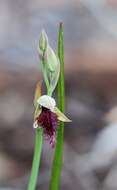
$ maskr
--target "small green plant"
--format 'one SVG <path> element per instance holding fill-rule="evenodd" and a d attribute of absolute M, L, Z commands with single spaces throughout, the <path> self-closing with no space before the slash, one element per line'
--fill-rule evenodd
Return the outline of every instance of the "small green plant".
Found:
<path fill-rule="evenodd" d="M 34 122 L 33 126 L 35 129 L 35 144 L 34 155 L 31 174 L 28 187 L 28 190 L 35 190 L 36 186 L 37 178 L 39 170 L 40 161 L 43 141 L 44 138 L 48 139 L 48 140 L 50 144 L 54 149 L 55 146 L 55 152 L 52 169 L 52 173 L 50 183 L 50 190 L 58 190 L 59 186 L 60 175 L 62 166 L 63 143 L 64 135 L 64 122 L 68 122 L 72 121 L 68 119 L 64 114 L 64 62 L 63 31 L 63 27 L 62 23 L 60 23 L 58 39 L 58 55 L 55 54 L 53 50 L 50 46 L 48 40 L 48 38 L 44 30 L 41 33 L 39 41 L 39 45 L 38 49 L 43 75 L 47 91 L 47 93 L 43 95 L 42 96 L 41 87 L 41 82 L 38 82 L 36 89 L 34 101 L 35 112 L 34 113 Z M 52 96 L 57 84 L 58 84 L 58 103 L 59 109 L 56 105 L 56 101 Z M 58 126 L 58 122 L 59 120 L 59 124 Z"/>

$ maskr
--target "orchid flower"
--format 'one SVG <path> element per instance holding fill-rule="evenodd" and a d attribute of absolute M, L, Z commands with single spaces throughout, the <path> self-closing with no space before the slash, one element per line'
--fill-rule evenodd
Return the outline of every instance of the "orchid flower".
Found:
<path fill-rule="evenodd" d="M 41 83 L 39 82 L 37 86 L 36 92 L 35 95 L 35 103 L 34 101 L 35 109 L 35 117 L 33 127 L 36 128 L 42 128 L 45 136 L 49 141 L 50 145 L 51 143 L 52 147 L 54 147 L 56 142 L 56 134 L 58 123 L 58 121 L 69 122 L 71 121 L 56 107 L 56 103 L 55 99 L 47 95 L 44 95 L 40 96 L 41 88 Z"/>

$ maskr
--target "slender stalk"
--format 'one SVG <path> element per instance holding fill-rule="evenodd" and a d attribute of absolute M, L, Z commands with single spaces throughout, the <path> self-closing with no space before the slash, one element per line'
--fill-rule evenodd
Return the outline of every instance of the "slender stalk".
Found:
<path fill-rule="evenodd" d="M 42 129 L 38 128 L 37 127 L 35 134 L 35 142 L 34 155 L 33 159 L 32 166 L 31 174 L 28 187 L 28 190 L 35 190 L 36 188 L 36 184 L 39 171 L 38 172 L 39 168 L 41 155 L 42 149 L 43 138 L 43 134 L 41 133 L 43 133 Z M 51 96 L 51 92 L 49 90 L 48 84 L 46 87 L 47 87 L 47 94 Z"/>
<path fill-rule="evenodd" d="M 61 173 L 62 165 L 63 145 L 64 139 L 64 123 L 62 122 L 60 122 L 57 133 L 57 142 L 56 144 L 54 157 L 53 162 L 51 178 L 49 190 L 58 190 L 59 188 L 60 177 Z M 58 104 L 59 108 L 63 113 L 64 111 L 64 49 L 63 32 L 63 25 L 61 22 L 59 27 L 58 42 L 58 55 L 60 62 L 61 67 L 60 72 L 60 77 L 58 83 Z"/>
<path fill-rule="evenodd" d="M 32 168 L 31 174 L 28 187 L 28 190 L 34 190 L 36 189 L 36 185 L 38 174 L 39 167 L 40 163 L 41 152 L 42 148 L 42 143 L 43 139 L 42 130 L 38 128 L 37 128 L 35 132 L 35 144 L 34 155 L 33 159 Z"/>
<path fill-rule="evenodd" d="M 42 58 L 41 62 L 42 68 L 43 66 L 42 72 L 43 70 L 43 75 L 46 86 L 48 92 L 49 89 L 49 81 L 47 75 L 46 71 L 47 73 L 47 71 L 45 67 L 45 63 L 46 65 L 44 58 Z"/>

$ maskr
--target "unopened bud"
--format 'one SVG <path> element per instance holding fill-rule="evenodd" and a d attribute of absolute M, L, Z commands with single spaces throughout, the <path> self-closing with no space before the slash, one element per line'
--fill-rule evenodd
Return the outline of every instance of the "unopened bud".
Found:
<path fill-rule="evenodd" d="M 58 64 L 55 70 L 55 72 L 54 72 L 49 76 L 51 76 L 50 79 L 50 86 L 51 92 L 53 92 L 57 84 L 59 78 L 60 72 L 60 64 L 58 59 Z"/>
<path fill-rule="evenodd" d="M 58 59 L 56 55 L 50 46 L 48 45 L 46 50 L 45 53 L 45 58 L 47 66 L 47 67 L 51 72 L 55 72 L 57 65 L 59 64 Z"/>
<path fill-rule="evenodd" d="M 42 55 L 43 55 L 43 54 L 46 50 L 48 43 L 48 38 L 46 33 L 43 29 L 42 31 L 39 39 L 39 54 Z"/>

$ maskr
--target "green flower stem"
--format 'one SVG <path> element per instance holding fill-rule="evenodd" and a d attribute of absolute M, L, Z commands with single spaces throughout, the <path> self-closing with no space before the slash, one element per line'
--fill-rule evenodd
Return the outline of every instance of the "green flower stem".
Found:
<path fill-rule="evenodd" d="M 42 72 L 43 70 L 43 75 L 46 86 L 48 92 L 49 86 L 49 81 L 47 75 L 47 71 L 45 65 L 46 64 L 44 58 L 42 58 L 41 62 L 42 68 L 43 66 Z"/>
<path fill-rule="evenodd" d="M 35 130 L 35 142 L 34 155 L 33 159 L 32 168 L 31 174 L 28 187 L 28 190 L 34 190 L 36 189 L 36 185 L 38 174 L 39 167 L 40 163 L 40 160 L 42 148 L 42 143 L 43 139 L 42 130 L 38 128 Z"/>
<path fill-rule="evenodd" d="M 60 177 L 61 173 L 62 165 L 63 147 L 64 137 L 64 123 L 62 122 L 60 122 L 59 127 L 57 133 L 57 140 L 55 150 L 54 158 L 53 162 L 51 178 L 49 190 L 58 190 L 59 188 Z M 63 25 L 64 24 L 60 23 L 58 39 L 58 55 L 60 62 L 61 67 L 60 72 L 60 77 L 58 83 L 58 104 L 59 108 L 63 113 L 64 111 L 64 49 L 63 32 Z"/>

